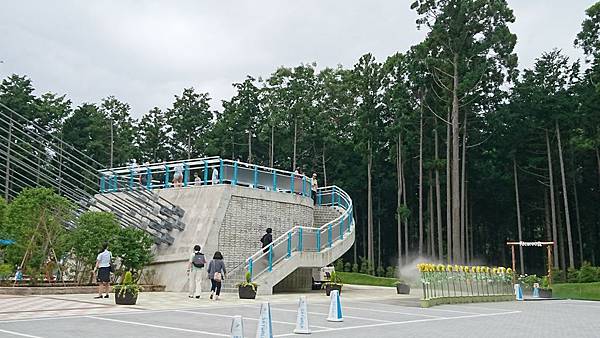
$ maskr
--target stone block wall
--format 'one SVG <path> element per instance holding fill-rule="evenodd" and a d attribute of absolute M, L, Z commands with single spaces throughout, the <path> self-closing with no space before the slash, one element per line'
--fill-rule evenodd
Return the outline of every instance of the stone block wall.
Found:
<path fill-rule="evenodd" d="M 309 200 L 302 203 L 290 203 L 289 196 L 283 196 L 279 193 L 261 191 L 257 194 L 253 194 L 251 189 L 250 193 L 232 195 L 219 230 L 218 239 L 218 247 L 225 257 L 226 266 L 230 271 L 236 267 L 261 248 L 260 240 L 268 227 L 272 228 L 274 240 L 294 226 L 313 226 L 313 208 Z M 280 197 L 288 197 L 286 199 Z"/>

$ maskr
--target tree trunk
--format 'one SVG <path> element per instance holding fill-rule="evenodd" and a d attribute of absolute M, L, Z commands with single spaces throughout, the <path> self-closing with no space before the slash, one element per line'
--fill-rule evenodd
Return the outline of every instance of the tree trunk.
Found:
<path fill-rule="evenodd" d="M 418 206 L 418 211 L 419 233 L 419 240 L 418 249 L 419 257 L 423 255 L 423 244 L 424 239 L 423 218 L 423 101 L 424 99 L 422 94 L 420 100 L 420 120 L 419 143 L 419 176 L 418 199 L 419 197 Z"/>
<path fill-rule="evenodd" d="M 547 191 L 545 189 L 544 194 L 544 212 L 545 228 L 546 240 L 548 241 L 552 241 L 552 227 L 550 217 L 550 215 L 549 200 Z"/>
<path fill-rule="evenodd" d="M 522 228 L 521 219 L 520 206 L 519 195 L 518 176 L 517 167 L 515 158 L 513 158 L 513 169 L 515 189 L 515 196 L 517 216 L 518 240 L 520 243 L 522 240 Z M 523 247 L 519 246 L 520 273 L 521 274 L 525 273 L 524 267 L 523 252 Z"/>
<path fill-rule="evenodd" d="M 382 263 L 381 256 L 381 209 L 381 200 L 380 191 L 378 194 L 378 232 L 377 261 L 377 268 L 381 267 Z"/>
<path fill-rule="evenodd" d="M 468 213 L 469 209 L 468 198 L 468 187 L 465 182 L 465 195 L 464 202 L 463 206 L 465 210 L 464 222 L 465 226 L 465 255 L 467 264 L 469 265 L 471 264 L 470 243 L 469 223 L 469 217 Z"/>
<path fill-rule="evenodd" d="M 402 145 L 401 134 L 399 131 L 398 135 L 397 152 L 397 163 L 396 161 L 397 169 L 397 206 L 396 210 L 397 220 L 397 235 L 398 257 L 398 266 L 402 266 L 402 220 L 401 216 L 399 212 L 402 205 Z"/>
<path fill-rule="evenodd" d="M 450 124 L 447 124 L 446 127 L 447 136 L 446 141 L 446 223 L 447 227 L 446 231 L 447 241 L 447 260 L 448 264 L 452 263 L 452 229 L 451 206 L 451 174 L 450 167 L 451 145 L 450 141 L 451 135 L 451 128 Z M 449 122 L 451 117 L 450 110 L 448 110 L 447 118 Z"/>
<path fill-rule="evenodd" d="M 429 185 L 428 201 L 429 217 L 429 228 L 428 245 L 430 248 L 431 257 L 435 260 L 437 260 L 437 257 L 435 247 L 434 215 L 433 192 L 433 178 L 432 171 L 430 168 L 429 173 L 429 181 L 428 179 Z"/>
<path fill-rule="evenodd" d="M 562 153 L 562 148 L 560 135 L 560 131 L 559 126 L 557 121 L 555 124 L 556 129 L 558 146 L 559 152 L 559 162 L 560 166 L 561 176 L 563 195 L 564 206 L 565 222 L 567 233 L 567 237 L 569 256 L 569 265 L 571 268 L 575 268 L 574 260 L 573 247 L 571 229 L 570 215 L 568 201 L 568 195 L 567 191 L 565 175 L 563 158 Z"/>
<path fill-rule="evenodd" d="M 455 53 L 453 63 L 453 77 L 452 100 L 452 161 L 451 165 L 452 195 L 452 221 L 453 227 L 452 232 L 453 259 L 455 263 L 463 263 L 463 258 L 461 255 L 461 249 L 460 214 L 460 193 L 459 186 L 460 182 L 459 167 L 459 146 L 460 142 L 459 137 L 459 121 L 458 76 L 458 55 Z"/>
<path fill-rule="evenodd" d="M 367 241 L 368 249 L 368 260 L 372 265 L 374 262 L 373 233 L 373 221 L 372 198 L 372 154 L 371 141 L 369 138 L 368 143 L 368 190 L 367 202 L 368 206 L 367 229 L 368 237 Z"/>
<path fill-rule="evenodd" d="M 325 152 L 325 147 L 323 146 L 322 158 L 323 172 L 323 186 L 327 186 L 327 174 L 326 169 Z"/>
<path fill-rule="evenodd" d="M 408 229 L 409 225 L 408 218 L 404 217 L 403 221 L 404 225 L 404 240 L 405 258 L 405 262 L 408 263 L 409 251 L 408 236 L 409 232 Z M 403 164 L 401 161 L 400 166 L 401 164 L 402 180 L 402 194 L 403 204 L 407 206 L 406 189 L 406 185 L 405 172 L 403 168 Z"/>
<path fill-rule="evenodd" d="M 439 170 L 438 166 L 439 156 L 438 152 L 439 150 L 438 139 L 437 124 L 437 120 L 435 120 L 434 138 L 435 154 L 435 182 L 436 204 L 436 210 L 437 230 L 438 252 L 440 262 L 443 258 L 443 237 L 442 230 L 441 207 L 441 200 L 440 187 Z"/>
<path fill-rule="evenodd" d="M 575 210 L 576 222 L 578 234 L 579 259 L 579 265 L 581 266 L 584 260 L 583 257 L 583 245 L 581 229 L 580 216 L 578 198 L 577 186 L 576 181 L 574 176 L 573 178 L 573 190 L 575 206 Z"/>
<path fill-rule="evenodd" d="M 596 154 L 597 165 L 598 171 L 598 177 L 599 189 L 600 187 L 600 148 L 596 148 L 595 152 Z M 600 188 L 599 191 L 600 193 Z"/>
<path fill-rule="evenodd" d="M 545 132 L 547 149 L 547 155 L 549 176 L 550 192 L 551 217 L 552 221 L 552 236 L 554 255 L 554 266 L 557 267 L 559 266 L 559 250 L 557 232 L 556 206 L 555 197 L 555 193 L 553 179 L 553 168 L 552 164 L 550 142 L 549 137 L 547 129 Z"/>
<path fill-rule="evenodd" d="M 561 215 L 562 213 L 561 204 L 558 200 L 557 202 L 558 228 L 558 233 L 559 243 L 560 253 L 561 269 L 565 270 L 566 272 L 567 268 L 565 250 L 564 231 L 562 219 Z"/>
<path fill-rule="evenodd" d="M 461 172 L 461 211 L 461 257 L 465 258 L 466 254 L 466 242 L 467 238 L 466 219 L 466 203 L 465 199 L 466 177 L 466 156 L 467 134 L 467 114 L 465 113 L 464 119 L 463 130 Z"/>
<path fill-rule="evenodd" d="M 294 118 L 294 128 L 293 147 L 293 162 L 291 171 L 293 171 L 297 168 L 296 163 L 297 145 L 297 118 Z"/>

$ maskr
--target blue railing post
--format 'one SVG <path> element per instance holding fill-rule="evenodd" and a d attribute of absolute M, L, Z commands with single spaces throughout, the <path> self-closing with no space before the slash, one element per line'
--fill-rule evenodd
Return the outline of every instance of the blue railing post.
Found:
<path fill-rule="evenodd" d="M 301 252 L 303 251 L 303 228 L 299 228 L 299 234 L 298 247 L 298 251 Z"/>
<path fill-rule="evenodd" d="M 188 186 L 189 178 L 189 164 L 184 162 L 183 167 L 184 167 L 183 180 L 183 186 L 186 187 Z"/>
<path fill-rule="evenodd" d="M 258 168 L 255 164 L 254 169 L 254 173 L 253 184 L 253 188 L 257 188 L 258 180 Z"/>
<path fill-rule="evenodd" d="M 203 184 L 206 185 L 208 184 L 208 164 L 206 160 L 204 160 L 204 180 Z"/>
<path fill-rule="evenodd" d="M 317 205 L 320 206 L 321 206 L 322 200 L 322 194 L 321 190 L 319 190 L 317 196 Z"/>
<path fill-rule="evenodd" d="M 223 182 L 223 173 L 224 169 L 223 164 L 223 160 L 221 159 L 219 159 L 219 183 L 222 184 Z"/>
<path fill-rule="evenodd" d="M 268 271 L 271 272 L 272 272 L 273 260 L 273 247 L 272 242 L 269 247 L 268 256 Z"/>
<path fill-rule="evenodd" d="M 293 172 L 290 177 L 290 189 L 291 193 L 294 193 L 295 187 L 293 186 L 295 186 L 294 182 L 295 178 L 295 174 Z"/>
<path fill-rule="evenodd" d="M 344 238 L 344 227 L 343 216 L 340 220 L 339 225 L 340 239 L 343 240 Z"/>
<path fill-rule="evenodd" d="M 347 225 L 347 232 L 350 232 L 351 230 L 351 223 L 352 217 L 351 219 L 351 214 L 349 211 L 347 218 L 346 217 Z"/>
<path fill-rule="evenodd" d="M 333 188 L 332 186 L 331 197 L 331 202 L 332 206 L 335 206 L 335 193 L 336 195 L 335 189 L 335 185 Z"/>
<path fill-rule="evenodd" d="M 306 178 L 304 175 L 302 178 L 302 196 L 307 196 L 306 191 Z"/>
<path fill-rule="evenodd" d="M 105 189 L 106 183 L 106 179 L 104 174 L 102 173 L 100 177 L 100 192 L 103 193 L 105 192 L 106 188 Z"/>
<path fill-rule="evenodd" d="M 134 170 L 130 169 L 129 186 L 129 190 L 133 190 L 134 174 Z"/>
<path fill-rule="evenodd" d="M 250 281 L 252 281 L 253 277 L 253 260 L 254 259 L 250 258 L 248 260 L 248 271 L 250 274 Z"/>
<path fill-rule="evenodd" d="M 288 232 L 288 236 L 287 251 L 287 257 L 289 258 L 291 257 L 292 247 L 292 231 Z"/>
<path fill-rule="evenodd" d="M 164 185 L 165 188 L 170 188 L 171 185 L 170 180 L 170 173 L 169 166 L 166 164 L 165 163 Z"/>
<path fill-rule="evenodd" d="M 237 185 L 238 166 L 238 161 L 236 160 L 234 163 L 232 185 Z"/>
<path fill-rule="evenodd" d="M 118 191 L 118 176 L 115 174 L 113 177 L 113 191 L 116 192 Z"/>
<path fill-rule="evenodd" d="M 331 248 L 332 246 L 332 225 L 330 222 L 328 225 L 328 247 Z"/>
<path fill-rule="evenodd" d="M 277 189 L 277 182 L 276 173 L 274 169 L 273 172 L 273 191 L 276 191 Z"/>
<path fill-rule="evenodd" d="M 148 166 L 146 174 L 146 188 L 149 190 L 151 190 L 152 186 L 152 172 L 150 168 Z"/>
<path fill-rule="evenodd" d="M 317 229 L 316 236 L 316 246 L 317 252 L 320 252 L 321 246 L 321 233 L 320 229 Z"/>

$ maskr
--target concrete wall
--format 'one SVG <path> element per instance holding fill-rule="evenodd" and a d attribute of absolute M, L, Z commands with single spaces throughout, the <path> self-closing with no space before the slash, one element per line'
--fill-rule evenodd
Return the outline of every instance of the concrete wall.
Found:
<path fill-rule="evenodd" d="M 312 225 L 313 215 L 312 199 L 296 195 L 228 185 L 210 185 L 184 188 L 172 188 L 155 191 L 162 197 L 185 210 L 184 221 L 186 228 L 180 232 L 175 230 L 170 233 L 175 239 L 174 244 L 170 246 L 164 245 L 155 248 L 155 260 L 148 269 L 153 270 L 155 282 L 166 285 L 166 291 L 186 291 L 188 287 L 186 272 L 189 257 L 195 244 L 200 244 L 205 255 L 209 260 L 217 249 L 222 252 L 228 269 L 231 269 L 260 248 L 259 240 L 267 227 L 273 228 L 274 239 L 295 225 Z M 203 291 L 209 290 L 209 281 L 205 279 L 202 286 Z"/>

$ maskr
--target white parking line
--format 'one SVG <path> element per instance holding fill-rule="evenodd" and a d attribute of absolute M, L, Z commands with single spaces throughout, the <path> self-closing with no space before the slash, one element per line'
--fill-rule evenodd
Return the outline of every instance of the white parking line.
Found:
<path fill-rule="evenodd" d="M 394 311 L 383 310 L 375 309 L 363 308 L 348 306 L 343 306 L 342 309 L 348 309 L 365 311 L 383 313 L 398 314 L 414 316 L 419 316 L 433 318 L 442 318 L 442 316 L 429 315 L 423 314 L 406 312 Z M 326 306 L 328 305 L 322 304 L 312 304 L 315 305 L 319 305 Z"/>
<path fill-rule="evenodd" d="M 479 314 L 476 312 L 469 312 L 465 311 L 451 310 L 435 308 L 417 308 L 404 306 L 400 305 L 390 304 L 377 304 L 380 305 L 387 305 L 395 307 L 399 307 L 421 311 L 438 311 L 455 313 L 470 314 Z M 372 303 L 359 302 L 353 301 L 353 303 L 357 303 L 364 304 L 372 305 Z"/>
<path fill-rule="evenodd" d="M 359 329 L 366 328 L 387 326 L 417 323 L 435 321 L 453 320 L 460 319 L 482 317 L 513 314 L 520 313 L 522 311 L 512 311 L 510 312 L 506 312 L 490 314 L 481 314 L 452 317 L 433 318 L 427 319 L 422 319 L 406 321 L 374 324 L 360 325 L 347 327 L 335 328 L 331 328 L 327 330 L 313 330 L 312 333 L 328 332 Z M 293 332 L 289 334 L 284 334 L 276 335 L 273 337 L 283 337 L 295 335 Z"/>
<path fill-rule="evenodd" d="M 89 318 L 100 320 L 109 321 L 127 324 L 133 325 L 144 326 L 163 329 L 186 332 L 194 333 L 198 333 L 207 335 L 225 337 L 229 337 L 229 335 L 210 332 L 198 330 L 186 329 L 175 327 L 165 326 L 136 322 L 119 320 L 115 319 L 98 317 L 92 316 L 86 316 Z"/>
<path fill-rule="evenodd" d="M 192 311 L 180 310 L 176 310 L 176 312 L 204 315 L 218 317 L 226 318 L 230 319 L 234 317 L 235 316 L 229 315 L 218 314 L 203 312 Z M 282 324 L 295 326 L 297 324 L 294 322 L 288 322 L 282 321 L 272 320 L 272 323 Z M 258 319 L 247 317 L 243 317 L 243 320 L 256 321 L 258 321 Z M 322 329 L 330 329 L 327 327 L 313 325 L 310 326 L 312 327 Z"/>
<path fill-rule="evenodd" d="M 43 337 L 31 335 L 26 334 L 13 331 L 6 330 L 0 329 L 0 332 L 2 332 L 17 336 L 33 338 L 43 338 Z"/>
<path fill-rule="evenodd" d="M 385 323 L 394 323 L 393 321 L 376 319 L 363 317 L 352 316 L 348 316 L 344 315 L 344 318 L 355 319 L 370 321 Z M 293 312 L 297 312 L 297 310 L 293 310 L 277 308 L 271 307 L 271 310 L 274 311 Z M 310 312 L 309 310 L 308 314 L 319 315 L 328 316 L 329 314 L 328 313 L 314 312 Z M 343 306 L 342 309 L 343 311 Z"/>

